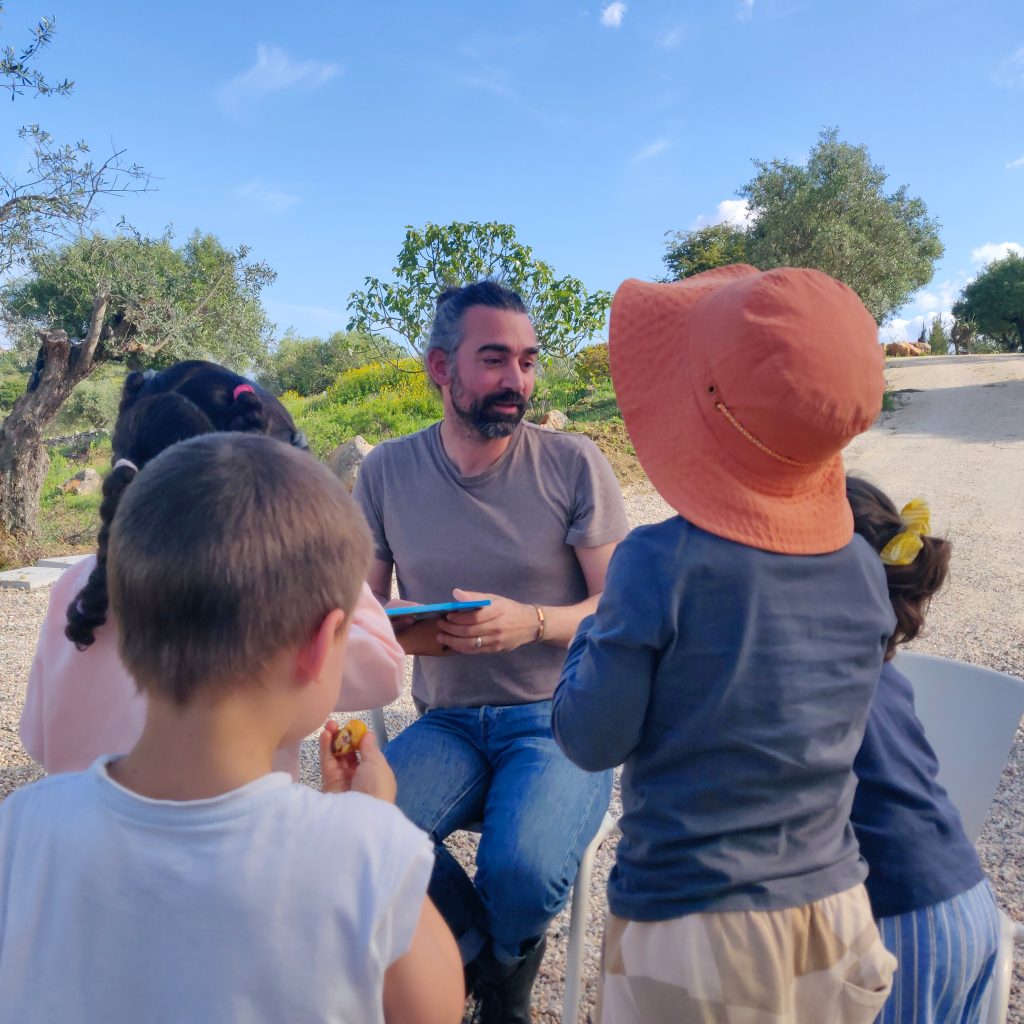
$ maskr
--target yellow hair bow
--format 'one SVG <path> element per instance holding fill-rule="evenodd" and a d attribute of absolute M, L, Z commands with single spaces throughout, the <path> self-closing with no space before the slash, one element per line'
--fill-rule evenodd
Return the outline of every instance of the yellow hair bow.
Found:
<path fill-rule="evenodd" d="M 902 566 L 911 564 L 923 547 L 922 536 L 930 532 L 930 509 L 924 498 L 916 498 L 906 504 L 900 512 L 900 516 L 904 529 L 889 541 L 881 551 L 880 556 L 883 563 L 887 565 Z"/>

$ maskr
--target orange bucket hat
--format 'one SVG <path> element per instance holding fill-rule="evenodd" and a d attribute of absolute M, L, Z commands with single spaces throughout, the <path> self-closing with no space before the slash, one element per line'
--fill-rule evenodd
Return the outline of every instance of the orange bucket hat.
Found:
<path fill-rule="evenodd" d="M 813 269 L 784 268 L 763 272 L 746 265 L 731 265 L 668 284 L 628 280 L 618 288 L 612 304 L 609 339 L 611 370 L 619 405 L 639 460 L 657 491 L 687 520 L 708 532 L 755 548 L 788 554 L 822 554 L 839 550 L 853 538 L 853 516 L 846 497 L 841 449 L 877 419 L 884 389 L 883 357 L 874 320 L 851 288 Z"/>

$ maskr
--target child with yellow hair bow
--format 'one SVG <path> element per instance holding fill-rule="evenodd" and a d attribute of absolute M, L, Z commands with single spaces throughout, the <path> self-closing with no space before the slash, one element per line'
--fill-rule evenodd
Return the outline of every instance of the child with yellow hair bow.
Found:
<path fill-rule="evenodd" d="M 847 496 L 853 511 L 855 529 L 880 553 L 898 625 L 889 643 L 861 748 L 853 766 L 859 782 L 850 818 L 869 871 L 866 886 L 882 940 L 899 961 L 891 994 L 875 1024 L 978 1024 L 984 1022 L 998 943 L 999 923 L 996 902 L 972 844 L 966 837 L 958 812 L 937 780 L 938 763 L 914 710 L 912 686 L 893 661 L 897 646 L 918 636 L 931 598 L 946 580 L 951 548 L 948 541 L 931 535 L 928 503 L 917 497 L 899 511 L 883 492 L 862 480 L 847 477 Z"/>
<path fill-rule="evenodd" d="M 930 509 L 924 498 L 916 498 L 905 504 L 899 514 L 903 529 L 890 540 L 880 552 L 881 561 L 886 565 L 897 566 L 904 566 L 912 564 L 924 546 L 922 537 L 930 532 Z"/>

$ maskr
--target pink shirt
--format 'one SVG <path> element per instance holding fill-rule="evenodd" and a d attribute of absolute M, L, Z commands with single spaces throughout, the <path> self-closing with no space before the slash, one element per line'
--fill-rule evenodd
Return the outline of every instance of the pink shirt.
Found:
<path fill-rule="evenodd" d="M 51 774 L 86 769 L 100 755 L 124 753 L 133 747 L 142 733 L 147 703 L 120 660 L 117 647 L 116 623 L 110 618 L 97 630 L 94 644 L 81 652 L 65 636 L 66 609 L 85 583 L 95 563 L 94 555 L 67 569 L 54 584 L 30 672 L 19 730 L 25 750 Z M 403 689 L 404 655 L 382 608 L 365 582 L 353 613 L 348 642 L 343 684 L 336 711 L 354 711 L 383 706 L 395 700 Z M 273 767 L 299 777 L 299 747 L 295 745 L 279 749 Z"/>

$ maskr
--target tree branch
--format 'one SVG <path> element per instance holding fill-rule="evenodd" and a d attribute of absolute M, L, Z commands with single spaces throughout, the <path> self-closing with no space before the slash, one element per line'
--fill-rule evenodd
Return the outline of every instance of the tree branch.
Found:
<path fill-rule="evenodd" d="M 82 343 L 79 357 L 77 361 L 79 374 L 91 365 L 99 342 L 110 297 L 109 290 L 97 291 L 93 304 L 88 332 Z"/>

